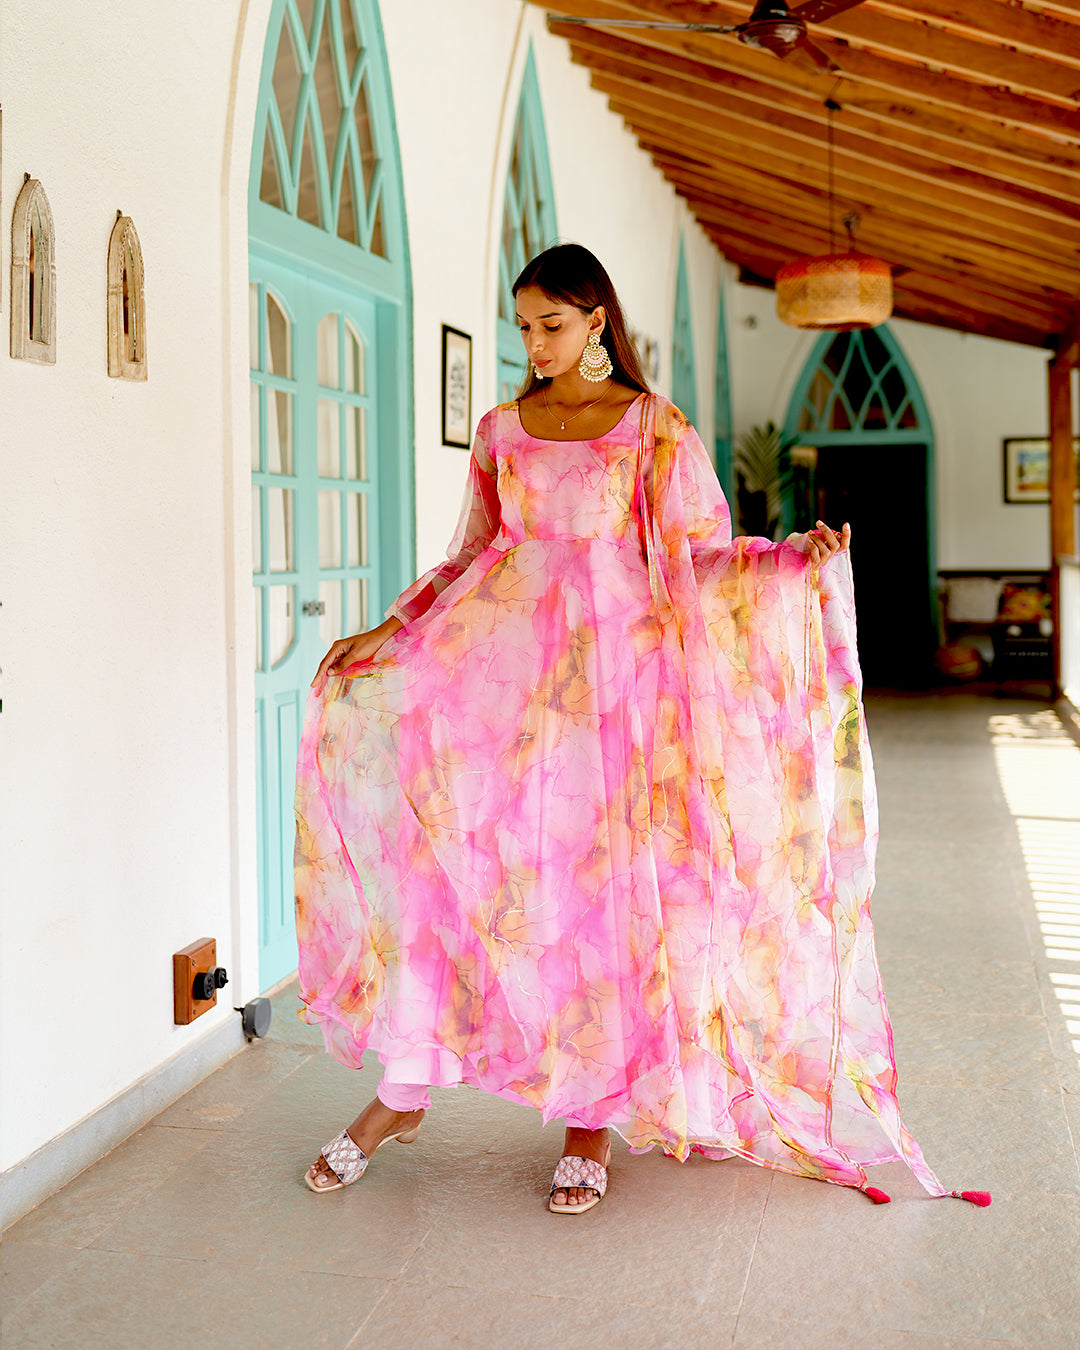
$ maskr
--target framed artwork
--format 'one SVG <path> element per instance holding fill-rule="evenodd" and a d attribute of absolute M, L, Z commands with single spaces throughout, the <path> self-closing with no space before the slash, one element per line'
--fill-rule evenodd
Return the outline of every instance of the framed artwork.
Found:
<path fill-rule="evenodd" d="M 1008 504 L 1028 503 L 1045 504 L 1050 501 L 1050 445 L 1047 437 L 1021 437 L 1003 439 L 1004 502 Z M 1080 501 L 1080 437 L 1074 441 L 1074 483 L 1078 484 L 1074 495 Z"/>
<path fill-rule="evenodd" d="M 468 334 L 444 324 L 442 328 L 442 441 L 444 445 L 469 449 L 471 443 L 471 338 Z"/>

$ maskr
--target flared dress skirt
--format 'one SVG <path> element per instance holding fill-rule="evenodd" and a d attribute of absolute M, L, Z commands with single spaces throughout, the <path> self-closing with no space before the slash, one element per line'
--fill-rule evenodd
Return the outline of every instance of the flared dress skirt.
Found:
<path fill-rule="evenodd" d="M 392 1082 L 474 1086 L 595 1128 L 613 1126 L 638 1150 L 658 1145 L 675 1156 L 739 1154 L 769 1166 L 862 1188 L 867 1164 L 904 1159 L 934 1195 L 943 1192 L 899 1118 L 891 1034 L 874 951 L 869 908 L 876 826 L 872 770 L 861 707 L 848 560 L 840 556 L 817 572 L 795 545 L 731 538 L 727 508 L 696 433 L 667 400 L 641 397 L 608 435 L 589 441 L 543 441 L 524 432 L 514 403 L 492 410 L 478 428 L 461 522 L 447 562 L 423 576 L 392 608 L 405 625 L 381 650 L 311 695 L 298 763 L 296 881 L 301 997 L 333 1054 L 348 1066 L 375 1052 Z"/>

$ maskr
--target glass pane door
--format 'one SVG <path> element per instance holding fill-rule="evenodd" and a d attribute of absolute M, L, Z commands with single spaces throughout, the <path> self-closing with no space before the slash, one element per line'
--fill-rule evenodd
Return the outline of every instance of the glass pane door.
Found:
<path fill-rule="evenodd" d="M 323 286 L 306 275 L 301 263 L 288 267 L 251 249 L 250 315 L 252 438 L 252 512 L 259 835 L 260 985 L 265 988 L 296 968 L 292 872 L 295 763 L 310 680 L 325 650 L 336 638 L 371 625 L 373 598 L 378 594 L 375 417 L 375 305 L 366 295 Z"/>

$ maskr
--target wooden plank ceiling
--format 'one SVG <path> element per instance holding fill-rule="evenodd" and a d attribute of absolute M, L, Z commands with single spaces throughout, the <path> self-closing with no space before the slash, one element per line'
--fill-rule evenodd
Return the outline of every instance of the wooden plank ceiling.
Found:
<path fill-rule="evenodd" d="M 568 40 L 573 60 L 581 63 L 722 252 L 750 279 L 771 282 L 778 268 L 795 255 L 830 252 L 826 98 L 835 99 L 835 214 L 838 251 L 846 246 L 841 217 L 858 213 L 857 245 L 893 264 L 897 316 L 1057 350 L 1075 341 L 1080 300 L 1080 0 L 908 0 L 907 4 L 866 0 L 822 24 L 810 24 L 810 38 L 840 69 L 820 70 L 800 53 L 781 59 L 728 36 L 640 29 L 590 28 L 548 20 L 552 31 Z M 552 14 L 738 24 L 749 19 L 751 0 L 563 0 L 540 5 Z"/>

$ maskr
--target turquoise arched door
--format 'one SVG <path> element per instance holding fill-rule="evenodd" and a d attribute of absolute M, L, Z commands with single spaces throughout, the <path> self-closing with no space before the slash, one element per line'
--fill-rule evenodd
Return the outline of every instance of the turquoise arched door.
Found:
<path fill-rule="evenodd" d="M 885 325 L 872 329 L 822 334 L 801 374 L 789 407 L 785 430 L 796 436 L 803 447 L 795 477 L 806 497 L 805 514 L 833 525 L 851 522 L 860 655 L 867 683 L 882 686 L 915 687 L 929 678 L 936 644 L 934 490 L 934 440 L 928 412 L 918 382 L 891 330 Z M 787 527 L 796 523 L 790 500 Z"/>
<path fill-rule="evenodd" d="M 408 256 L 392 104 L 375 0 L 275 0 L 268 28 L 250 175 L 249 208 L 253 554 L 261 985 L 265 988 L 296 968 L 292 872 L 294 768 L 308 684 L 322 654 L 336 637 L 371 626 L 408 579 L 413 567 Z"/>
<path fill-rule="evenodd" d="M 499 401 L 513 400 L 525 374 L 526 362 L 516 318 L 516 307 L 511 288 L 519 272 L 531 258 L 556 242 L 557 234 L 553 189 L 534 53 L 529 47 L 516 114 L 504 198 L 503 221 L 499 252 L 497 335 L 497 387 Z"/>

